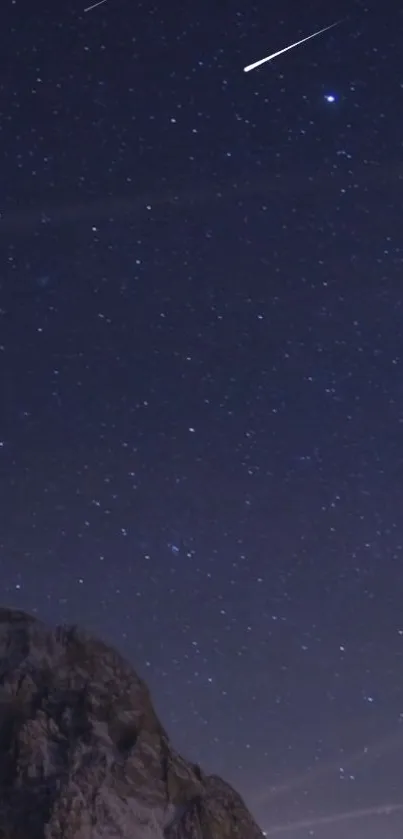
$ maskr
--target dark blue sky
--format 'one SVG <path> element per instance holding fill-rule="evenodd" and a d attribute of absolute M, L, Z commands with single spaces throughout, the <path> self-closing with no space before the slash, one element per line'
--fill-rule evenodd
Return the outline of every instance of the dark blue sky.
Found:
<path fill-rule="evenodd" d="M 267 833 L 297 839 L 307 836 L 399 839 L 403 810 L 385 814 L 382 807 L 400 804 L 403 703 L 403 413 L 402 198 L 403 16 L 395 4 L 308 3 L 140 3 L 112 0 L 86 14 L 78 0 L 62 5 L 39 0 L 30 7 L 6 0 L 0 34 L 0 196 L 0 377 L 1 603 L 25 609 L 52 623 L 78 621 L 117 646 L 148 681 L 160 716 L 179 750 L 236 784 Z M 341 18 L 340 26 L 245 75 L 243 67 Z M 357 817 L 335 822 L 332 817 L 354 811 Z"/>

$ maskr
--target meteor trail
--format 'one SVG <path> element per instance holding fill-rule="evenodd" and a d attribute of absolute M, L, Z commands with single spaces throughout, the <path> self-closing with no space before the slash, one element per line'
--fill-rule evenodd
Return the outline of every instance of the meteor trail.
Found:
<path fill-rule="evenodd" d="M 313 828 L 320 825 L 330 824 L 334 824 L 352 819 L 358 819 L 374 815 L 379 816 L 386 815 L 388 816 L 395 812 L 402 810 L 403 804 L 390 804 L 371 808 L 345 812 L 329 816 L 321 817 L 314 819 L 303 820 L 283 825 L 277 825 L 266 831 L 266 837 L 270 837 L 279 834 L 306 828 Z"/>
<path fill-rule="evenodd" d="M 105 2 L 107 1 L 105 0 L 97 0 L 99 1 L 90 6 L 84 9 L 84 12 L 87 12 L 100 5 Z"/>
<path fill-rule="evenodd" d="M 275 58 L 285 52 L 295 47 L 340 24 L 340 20 L 294 43 L 250 65 L 244 67 L 244 72 L 248 72 L 254 69 L 262 64 Z"/>

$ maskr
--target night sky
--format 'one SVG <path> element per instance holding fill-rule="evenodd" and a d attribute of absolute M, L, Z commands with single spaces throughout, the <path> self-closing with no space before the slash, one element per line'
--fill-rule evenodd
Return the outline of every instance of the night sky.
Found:
<path fill-rule="evenodd" d="M 158 713 L 178 750 L 236 785 L 269 837 L 333 839 L 401 839 L 403 820 L 403 540 L 403 14 L 396 3 L 263 0 L 144 1 L 110 0 L 85 13 L 85 0 L 23 2 L 3 0 L 0 33 L 0 383 L 0 604 L 23 609 L 50 623 L 78 622 L 120 648 L 150 685 Z M 242 68 L 338 20 L 340 25 L 248 73 Z"/>

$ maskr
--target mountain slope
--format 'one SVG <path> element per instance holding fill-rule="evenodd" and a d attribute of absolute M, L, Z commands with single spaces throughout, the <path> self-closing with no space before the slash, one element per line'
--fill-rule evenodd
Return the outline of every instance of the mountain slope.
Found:
<path fill-rule="evenodd" d="M 261 839 L 262 834 L 239 795 L 219 777 L 207 775 L 176 753 L 155 713 L 147 686 L 116 651 L 76 627 L 61 626 L 53 630 L 23 612 L 0 608 L 0 839 Z"/>

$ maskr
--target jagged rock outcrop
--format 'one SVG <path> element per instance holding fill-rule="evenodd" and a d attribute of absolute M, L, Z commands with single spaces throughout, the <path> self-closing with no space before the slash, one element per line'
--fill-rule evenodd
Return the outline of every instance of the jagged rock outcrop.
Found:
<path fill-rule="evenodd" d="M 219 777 L 207 775 L 176 753 L 154 711 L 147 686 L 117 652 L 75 627 L 61 626 L 52 631 L 39 621 L 20 611 L 0 609 L 0 839 L 261 839 L 262 834 L 239 795 Z"/>

